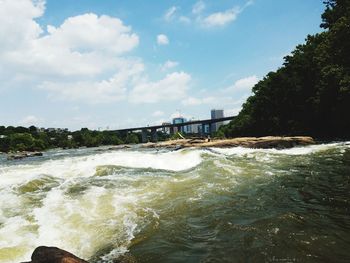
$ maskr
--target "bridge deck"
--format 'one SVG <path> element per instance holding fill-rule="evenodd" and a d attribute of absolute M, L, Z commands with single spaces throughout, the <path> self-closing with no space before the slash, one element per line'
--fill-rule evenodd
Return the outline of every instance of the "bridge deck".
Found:
<path fill-rule="evenodd" d="M 232 120 L 237 116 L 229 116 L 231 117 L 226 117 L 214 119 L 210 119 L 200 120 L 185 122 L 186 123 L 168 124 L 163 125 L 147 126 L 141 127 L 129 128 L 114 130 L 112 131 L 115 132 L 125 132 L 143 130 L 155 130 L 163 128 L 180 127 L 196 124 L 209 124 L 226 121 L 231 120 Z"/>

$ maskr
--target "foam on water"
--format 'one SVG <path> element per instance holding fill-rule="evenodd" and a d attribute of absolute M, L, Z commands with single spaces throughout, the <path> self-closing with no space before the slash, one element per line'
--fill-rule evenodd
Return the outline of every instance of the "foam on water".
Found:
<path fill-rule="evenodd" d="M 241 147 L 225 148 L 212 148 L 213 151 L 220 154 L 228 155 L 232 155 L 243 156 L 248 154 L 261 153 L 291 155 L 306 155 L 320 152 L 328 150 L 337 147 L 350 147 L 350 142 L 342 142 L 340 143 L 335 143 L 321 144 L 306 146 L 299 147 L 295 147 L 288 149 L 257 149 Z"/>
<path fill-rule="evenodd" d="M 136 193 L 127 188 L 116 191 L 99 187 L 91 187 L 83 193 L 73 198 L 66 192 L 70 184 L 52 189 L 42 201 L 42 204 L 27 212 L 26 214 L 14 216 L 1 214 L 0 241 L 0 262 L 17 262 L 21 260 L 29 259 L 31 253 L 35 247 L 45 244 L 49 246 L 56 246 L 69 251 L 77 255 L 87 258 L 91 257 L 98 251 L 113 244 L 113 257 L 120 253 L 125 253 L 130 242 L 134 237 L 134 233 L 139 225 L 142 226 L 143 217 L 137 214 L 139 209 L 138 204 L 145 196 L 141 193 Z M 6 204 L 8 209 L 15 209 L 22 202 Z M 17 256 L 7 249 L 10 248 L 22 248 L 16 251 Z M 3 248 L 8 254 L 2 252 Z M 153 212 L 147 213 L 153 216 Z M 13 199 L 19 201 L 17 197 Z"/>
<path fill-rule="evenodd" d="M 122 195 L 100 187 L 93 187 L 77 198 L 69 198 L 62 189 L 56 189 L 51 191 L 45 199 L 42 207 L 36 208 L 33 212 L 34 218 L 38 225 L 38 234 L 36 240 L 37 244 L 54 244 L 64 249 L 71 250 L 78 255 L 91 256 L 96 252 L 96 248 L 103 248 L 113 241 L 120 247 L 125 247 L 132 238 L 135 229 L 137 225 L 137 216 L 133 210 L 138 197 L 125 193 Z"/>
<path fill-rule="evenodd" d="M 101 166 L 111 165 L 138 168 L 149 168 L 176 171 L 186 170 L 197 166 L 202 161 L 200 150 L 182 150 L 178 151 L 161 153 L 151 152 L 123 151 L 119 151 L 97 154 L 81 157 L 66 157 L 62 159 L 45 161 L 38 164 L 25 164 L 14 166 L 1 167 L 0 174 L 1 179 L 0 184 L 0 188 L 21 183 L 25 181 L 29 182 L 39 175 L 50 175 L 59 178 L 66 179 L 76 177 L 86 177 L 93 176 L 96 171 L 96 167 Z"/>
<path fill-rule="evenodd" d="M 135 169 L 148 168 L 172 171 L 181 171 L 190 169 L 201 163 L 202 159 L 200 150 L 182 150 L 173 152 L 139 151 L 118 151 L 74 157 L 62 157 L 54 153 L 54 159 L 39 162 L 15 165 L 2 165 L 0 171 L 0 199 L 1 204 L 0 217 L 0 261 L 9 263 L 29 259 L 31 253 L 35 247 L 41 245 L 56 246 L 70 251 L 78 255 L 88 258 L 114 244 L 103 257 L 105 261 L 127 251 L 128 246 L 134 236 L 149 218 L 154 218 L 155 211 L 145 206 L 139 204 L 153 199 L 159 190 L 147 184 L 134 188 L 126 184 L 138 179 L 130 180 L 130 176 L 119 175 L 118 177 L 111 175 L 102 178 L 109 184 L 116 181 L 125 185 L 125 187 L 109 188 L 93 186 L 89 184 L 89 178 L 101 178 L 95 176 L 97 167 L 112 166 L 129 167 Z M 151 187 L 147 192 L 143 187 Z"/>
<path fill-rule="evenodd" d="M 268 160 L 276 161 L 276 157 L 283 156 L 309 155 L 335 148 L 341 150 L 350 148 L 350 143 L 334 143 L 281 150 L 271 149 L 251 149 L 239 147 L 224 149 L 215 148 L 207 150 L 189 149 L 171 152 L 141 151 L 130 151 L 126 150 L 71 157 L 63 157 L 55 152 L 52 160 L 16 165 L 0 164 L 0 262 L 11 263 L 29 260 L 33 249 L 38 245 L 57 246 L 86 259 L 97 257 L 104 262 L 112 262 L 117 256 L 126 252 L 136 242 L 138 234 L 143 231 L 150 232 L 158 228 L 160 220 L 164 223 L 164 213 L 168 213 L 168 219 L 187 211 L 191 207 L 205 201 L 208 205 L 214 201 L 213 196 L 230 196 L 235 189 L 249 180 L 245 187 L 251 187 L 254 182 L 264 183 L 273 178 L 276 172 Z M 260 162 L 252 162 L 245 158 L 234 157 L 255 157 Z M 106 169 L 102 177 L 97 172 L 99 168 Z"/>

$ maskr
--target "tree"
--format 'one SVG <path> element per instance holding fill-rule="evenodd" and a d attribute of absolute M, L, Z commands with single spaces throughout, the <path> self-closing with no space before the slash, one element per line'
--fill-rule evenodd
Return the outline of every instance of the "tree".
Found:
<path fill-rule="evenodd" d="M 137 135 L 133 133 L 129 133 L 126 138 L 125 142 L 129 144 L 135 144 L 139 143 L 139 139 Z"/>
<path fill-rule="evenodd" d="M 10 150 L 15 151 L 33 150 L 34 146 L 34 139 L 31 134 L 27 133 L 15 133 L 9 136 L 10 142 Z"/>
<path fill-rule="evenodd" d="M 253 87 L 253 95 L 244 103 L 241 111 L 237 117 L 222 129 L 226 136 L 234 136 L 289 135 L 293 134 L 300 135 L 306 134 L 321 138 L 350 138 L 350 119 L 347 115 L 350 110 L 350 0 L 330 0 L 325 2 L 327 8 L 322 16 L 323 21 L 321 25 L 326 31 L 306 38 L 306 43 L 297 46 L 291 55 L 285 57 L 283 66 L 275 72 L 271 72 L 262 80 Z"/>

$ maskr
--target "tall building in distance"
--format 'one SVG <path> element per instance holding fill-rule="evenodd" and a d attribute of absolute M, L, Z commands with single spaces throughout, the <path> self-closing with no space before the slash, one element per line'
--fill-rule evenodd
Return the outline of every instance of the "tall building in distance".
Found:
<path fill-rule="evenodd" d="M 211 119 L 216 119 L 223 118 L 224 116 L 224 111 L 220 109 L 219 110 L 215 109 L 212 109 L 211 112 Z M 218 131 L 219 127 L 223 125 L 225 123 L 221 122 L 216 122 L 218 123 L 213 123 L 211 126 L 211 132 L 215 132 Z"/>
<path fill-rule="evenodd" d="M 172 123 L 175 124 L 181 124 L 186 122 L 186 119 L 182 117 L 175 117 L 177 118 L 173 118 Z M 186 132 L 186 130 L 184 126 L 180 127 L 180 130 L 178 131 L 176 127 L 174 127 L 174 132 L 182 132 Z"/>

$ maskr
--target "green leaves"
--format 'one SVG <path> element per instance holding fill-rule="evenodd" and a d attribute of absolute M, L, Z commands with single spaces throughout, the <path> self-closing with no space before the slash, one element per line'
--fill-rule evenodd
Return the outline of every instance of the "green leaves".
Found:
<path fill-rule="evenodd" d="M 40 151 L 52 148 L 62 147 L 63 148 L 73 148 L 85 146 L 88 147 L 95 147 L 103 145 L 117 145 L 127 143 L 138 143 L 140 135 L 139 134 L 131 133 L 123 135 L 110 131 L 94 131 L 84 128 L 79 131 L 71 132 L 61 129 L 47 129 L 43 131 L 39 131 L 36 127 L 32 126 L 28 128 L 22 127 L 4 126 L 0 126 L 0 152 L 32 151 Z"/>
<path fill-rule="evenodd" d="M 306 38 L 306 43 L 297 46 L 291 55 L 285 57 L 284 66 L 275 72 L 271 72 L 253 88 L 254 95 L 247 100 L 237 118 L 228 125 L 222 129 L 226 136 L 245 136 L 252 135 L 256 136 L 269 135 L 300 135 L 305 134 L 320 138 L 350 138 L 350 119 L 348 115 L 350 111 L 350 0 L 330 0 L 326 2 L 326 9 L 322 17 L 324 22 L 321 26 L 329 30 Z"/>

